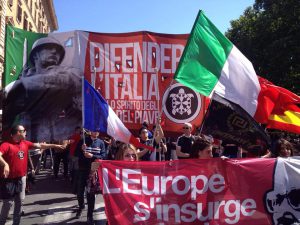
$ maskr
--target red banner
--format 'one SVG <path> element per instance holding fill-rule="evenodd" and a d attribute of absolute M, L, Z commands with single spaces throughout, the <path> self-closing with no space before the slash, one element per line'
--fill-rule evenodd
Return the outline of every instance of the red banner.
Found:
<path fill-rule="evenodd" d="M 110 224 L 200 224 L 209 225 L 232 224 L 260 225 L 271 224 L 298 224 L 300 220 L 299 204 L 300 188 L 299 178 L 300 172 L 300 158 L 280 159 L 254 159 L 232 160 L 213 159 L 209 160 L 190 159 L 167 162 L 139 162 L 103 161 L 99 169 L 102 178 L 100 182 L 103 189 L 103 195 L 105 202 L 106 215 Z"/>
<path fill-rule="evenodd" d="M 74 127 L 81 124 L 81 84 L 80 79 L 83 75 L 103 96 L 117 115 L 127 127 L 137 135 L 137 131 L 143 122 L 148 121 L 151 130 L 162 110 L 162 126 L 167 136 L 178 136 L 181 132 L 182 123 L 189 122 L 196 126 L 200 126 L 206 108 L 204 97 L 187 87 L 175 82 L 173 77 L 186 43 L 188 34 L 163 34 L 144 31 L 140 32 L 111 34 L 76 31 L 50 34 L 46 37 L 38 39 L 41 35 L 14 29 L 9 34 L 16 33 L 17 35 L 7 35 L 9 41 L 12 45 L 7 55 L 12 55 L 7 66 L 6 80 L 3 122 L 4 129 L 7 133 L 12 124 L 20 123 L 26 126 L 28 133 L 28 138 L 39 141 L 61 140 L 67 138 L 73 131 Z M 59 56 L 59 60 L 53 63 L 55 67 L 48 68 L 43 71 L 37 71 L 36 67 L 40 62 L 36 63 L 33 61 L 35 53 L 43 48 L 35 48 L 40 45 L 47 46 L 47 44 L 56 46 L 55 50 Z M 26 60 L 25 68 L 21 69 Z M 44 56 L 48 59 L 49 53 Z"/>
<path fill-rule="evenodd" d="M 135 32 L 131 33 L 110 34 L 92 33 L 88 33 L 86 44 L 85 63 L 84 73 L 86 78 L 102 95 L 108 102 L 111 107 L 123 122 L 129 129 L 136 130 L 140 128 L 143 121 L 148 121 L 150 125 L 154 125 L 163 107 L 162 124 L 165 132 L 169 134 L 171 132 L 181 132 L 182 123 L 190 122 L 197 126 L 201 124 L 204 113 L 204 97 L 184 86 L 173 81 L 173 85 L 170 87 L 176 69 L 183 51 L 188 35 L 179 35 L 163 34 L 148 32 Z"/>

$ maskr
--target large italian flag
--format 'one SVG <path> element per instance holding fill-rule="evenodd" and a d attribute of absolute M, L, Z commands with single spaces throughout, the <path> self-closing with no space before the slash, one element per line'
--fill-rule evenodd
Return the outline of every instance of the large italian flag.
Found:
<path fill-rule="evenodd" d="M 206 96 L 211 96 L 213 92 L 226 99 L 238 104 L 259 122 L 266 124 L 270 127 L 300 133 L 300 111 L 296 104 L 299 103 L 298 98 L 294 97 L 281 97 L 288 92 L 283 92 L 278 89 L 275 91 L 259 79 L 250 61 L 224 36 L 204 14 L 200 10 L 194 25 L 175 74 L 174 79 Z M 280 108 L 282 117 L 278 118 L 278 108 Z M 289 109 L 288 114 L 284 113 Z"/>
<path fill-rule="evenodd" d="M 254 116 L 257 110 L 258 104 L 258 98 L 260 91 L 260 87 L 258 78 L 250 61 L 224 36 L 204 14 L 201 10 L 198 15 L 190 35 L 189 39 L 182 56 L 174 77 L 177 81 L 197 91 L 206 96 L 210 96 L 214 90 L 220 96 L 233 102 L 239 105 L 244 109 L 252 116 Z"/>

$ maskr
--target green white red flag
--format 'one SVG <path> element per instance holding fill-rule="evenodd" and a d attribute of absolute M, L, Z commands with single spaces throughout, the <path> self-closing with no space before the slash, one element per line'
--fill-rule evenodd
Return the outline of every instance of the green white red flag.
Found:
<path fill-rule="evenodd" d="M 255 71 L 250 61 L 226 38 L 204 14 L 201 10 L 198 15 L 190 35 L 189 39 L 182 56 L 175 74 L 174 79 L 183 84 L 197 91 L 206 96 L 211 96 L 213 92 L 224 98 L 233 102 L 239 105 L 260 123 L 260 115 L 256 115 L 257 108 L 260 107 L 258 100 L 261 88 Z"/>
<path fill-rule="evenodd" d="M 281 87 L 276 86 L 268 81 L 257 76 L 251 62 L 224 36 L 204 14 L 201 10 L 198 15 L 185 48 L 174 77 L 179 82 L 193 89 L 206 96 L 211 96 L 214 92 L 223 98 L 239 105 L 254 118 L 257 122 L 265 124 L 270 128 L 278 129 L 296 133 L 300 133 L 300 108 L 296 105 L 300 103 L 299 96 Z"/>

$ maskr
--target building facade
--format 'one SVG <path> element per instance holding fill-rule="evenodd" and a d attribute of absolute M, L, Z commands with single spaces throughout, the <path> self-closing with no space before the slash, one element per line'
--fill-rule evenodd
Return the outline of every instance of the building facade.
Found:
<path fill-rule="evenodd" d="M 1 13 L 0 20 L 0 68 L 1 82 L 2 80 L 2 75 L 4 71 L 4 61 L 5 39 L 5 29 L 6 25 L 11 25 L 24 30 L 36 32 L 41 33 L 48 33 L 54 31 L 58 29 L 58 24 L 53 2 L 53 0 L 0 0 L 0 7 Z M 3 88 L 1 83 L 1 89 Z"/>

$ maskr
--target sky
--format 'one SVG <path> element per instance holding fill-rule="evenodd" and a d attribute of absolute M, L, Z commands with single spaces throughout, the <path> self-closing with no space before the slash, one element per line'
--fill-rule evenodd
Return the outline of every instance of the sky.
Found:
<path fill-rule="evenodd" d="M 118 33 L 140 31 L 150 31 L 160 33 L 179 34 L 190 33 L 199 10 L 203 10 L 205 14 L 223 34 L 230 28 L 230 21 L 238 19 L 243 13 L 246 8 L 254 4 L 254 0 L 228 0 L 224 1 L 220 0 L 133 0 L 54 0 L 54 4 L 59 28 L 56 32 L 60 32 L 78 30 L 90 31 L 104 33 Z"/>

